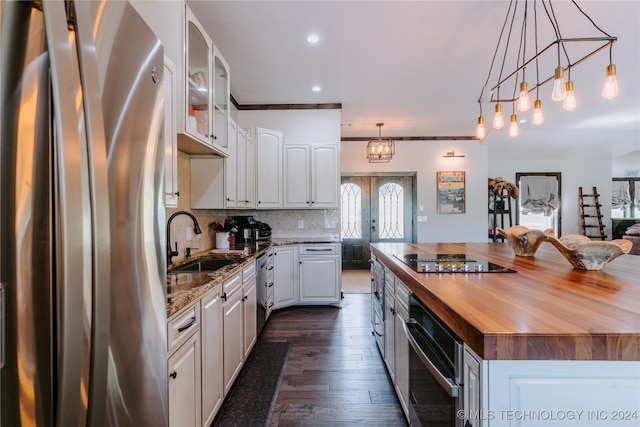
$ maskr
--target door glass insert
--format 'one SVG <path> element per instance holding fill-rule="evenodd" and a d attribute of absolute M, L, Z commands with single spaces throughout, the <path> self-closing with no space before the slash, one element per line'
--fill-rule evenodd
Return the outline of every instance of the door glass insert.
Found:
<path fill-rule="evenodd" d="M 404 190 L 402 186 L 394 183 L 388 183 L 383 185 L 379 189 L 379 224 L 380 228 L 379 235 L 379 239 L 400 239 L 404 238 Z"/>
<path fill-rule="evenodd" d="M 362 238 L 362 219 L 361 215 L 362 207 L 362 192 L 360 187 L 353 183 L 341 184 L 341 235 L 343 239 L 358 239 Z"/>

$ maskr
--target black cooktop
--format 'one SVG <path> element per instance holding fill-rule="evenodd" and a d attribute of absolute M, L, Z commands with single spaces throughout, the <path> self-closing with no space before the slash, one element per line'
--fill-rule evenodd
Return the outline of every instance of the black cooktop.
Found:
<path fill-rule="evenodd" d="M 464 254 L 430 254 L 423 253 L 419 254 L 396 254 L 394 256 L 417 272 L 424 273 L 514 273 L 517 271 L 490 262 L 473 257 L 468 257 Z"/>

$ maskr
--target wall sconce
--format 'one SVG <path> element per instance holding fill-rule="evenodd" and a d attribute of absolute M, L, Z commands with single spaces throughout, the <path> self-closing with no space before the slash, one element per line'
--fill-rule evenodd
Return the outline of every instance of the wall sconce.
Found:
<path fill-rule="evenodd" d="M 464 155 L 456 155 L 454 150 L 450 151 L 449 151 L 444 155 L 441 157 L 445 158 L 464 157 L 466 156 Z"/>

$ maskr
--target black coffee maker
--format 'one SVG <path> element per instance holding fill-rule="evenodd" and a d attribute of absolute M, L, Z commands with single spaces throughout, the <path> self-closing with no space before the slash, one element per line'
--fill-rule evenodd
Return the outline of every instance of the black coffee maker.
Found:
<path fill-rule="evenodd" d="M 226 218 L 224 226 L 225 230 L 230 230 L 231 234 L 235 237 L 235 244 L 252 243 L 255 239 L 256 231 L 258 227 L 258 223 L 251 214 L 244 216 L 230 216 Z"/>

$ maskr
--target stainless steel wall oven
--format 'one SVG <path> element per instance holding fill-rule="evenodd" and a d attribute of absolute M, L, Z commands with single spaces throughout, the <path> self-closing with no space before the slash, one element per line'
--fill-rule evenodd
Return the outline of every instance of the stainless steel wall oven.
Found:
<path fill-rule="evenodd" d="M 409 415 L 412 426 L 463 427 L 463 420 L 457 418 L 457 412 L 463 408 L 462 398 L 463 394 L 461 377 L 463 357 L 462 353 L 463 345 L 461 340 L 452 332 L 415 296 L 411 294 L 409 319 L 404 323 L 404 330 L 410 345 L 409 366 Z"/>

